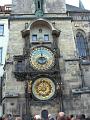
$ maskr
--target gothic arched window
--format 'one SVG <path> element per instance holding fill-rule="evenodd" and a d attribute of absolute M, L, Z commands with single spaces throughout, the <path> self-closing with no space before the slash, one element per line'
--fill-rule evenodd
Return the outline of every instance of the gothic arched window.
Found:
<path fill-rule="evenodd" d="M 41 9 L 41 4 L 39 0 L 38 3 L 38 9 Z"/>
<path fill-rule="evenodd" d="M 82 32 L 78 31 L 80 32 L 77 32 L 76 37 L 76 46 L 78 53 L 79 57 L 86 58 L 88 55 L 88 44 L 85 36 Z"/>
<path fill-rule="evenodd" d="M 40 17 L 43 16 L 43 0 L 35 0 L 35 12 L 36 16 Z"/>
<path fill-rule="evenodd" d="M 43 0 L 36 0 L 36 12 L 38 10 L 42 10 L 43 9 L 42 5 L 43 7 Z"/>

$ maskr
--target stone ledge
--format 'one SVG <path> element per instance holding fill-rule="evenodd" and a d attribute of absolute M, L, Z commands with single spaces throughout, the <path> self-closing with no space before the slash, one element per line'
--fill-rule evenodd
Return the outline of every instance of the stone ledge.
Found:
<path fill-rule="evenodd" d="M 75 94 L 81 94 L 90 93 L 90 88 L 88 87 L 82 87 L 84 88 L 80 88 L 72 89 L 72 93 Z"/>
<path fill-rule="evenodd" d="M 90 65 L 90 61 L 82 61 L 82 63 L 80 64 L 85 65 Z"/>
<path fill-rule="evenodd" d="M 23 14 L 18 15 L 20 14 L 15 14 L 17 15 L 13 15 L 9 16 L 9 20 L 20 20 L 29 19 L 33 20 L 34 19 L 38 19 L 37 16 L 36 18 L 34 14 L 25 14 L 27 15 Z M 46 19 L 54 19 L 58 20 L 56 19 L 63 20 L 72 20 L 72 17 L 66 16 L 57 16 L 59 15 L 55 16 L 51 15 L 53 16 L 44 16 L 41 18 Z"/>

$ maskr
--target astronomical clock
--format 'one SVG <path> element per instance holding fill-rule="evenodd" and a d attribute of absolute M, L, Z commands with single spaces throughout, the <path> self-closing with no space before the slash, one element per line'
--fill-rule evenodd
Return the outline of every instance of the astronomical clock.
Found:
<path fill-rule="evenodd" d="M 32 88 L 32 94 L 33 98 L 35 98 L 37 100 L 45 101 L 50 99 L 54 97 L 55 96 L 56 86 L 54 80 L 53 81 L 52 77 L 49 77 L 50 71 L 51 68 L 54 67 L 55 63 L 55 59 L 53 51 L 48 47 L 46 46 L 35 46 L 37 47 L 32 47 L 30 50 L 30 55 L 29 59 L 30 63 L 30 67 L 37 73 L 38 71 L 39 76 L 40 77 L 37 77 L 38 75 L 36 75 L 35 79 L 33 80 L 31 90 Z M 48 71 L 46 75 L 45 71 Z M 33 79 L 33 77 L 31 78 Z"/>
<path fill-rule="evenodd" d="M 58 54 L 54 51 L 56 50 L 52 48 L 50 44 L 54 43 L 52 42 L 54 41 L 47 43 L 49 42 L 43 42 L 42 44 L 40 43 L 37 44 L 37 40 L 36 43 L 31 42 L 31 46 L 29 50 L 30 50 L 29 55 L 29 61 L 28 59 L 29 63 L 30 73 L 30 77 L 29 77 L 32 82 L 31 83 L 28 79 L 28 84 L 30 92 L 31 92 L 32 100 L 39 101 L 48 101 L 54 99 L 56 97 L 57 91 L 56 92 L 57 86 L 56 86 L 59 78 L 60 81 L 59 74 L 60 72 L 59 71 L 58 61 L 55 54 Z M 57 65 L 58 67 L 56 67 Z M 54 42 L 55 44 L 55 41 Z"/>
<path fill-rule="evenodd" d="M 40 71 L 44 71 L 49 69 L 54 66 L 54 55 L 52 51 L 46 47 L 38 46 L 39 47 L 35 47 L 31 49 L 30 56 L 30 64 L 33 69 Z"/>
<path fill-rule="evenodd" d="M 60 34 L 60 31 L 54 28 L 47 20 L 41 19 L 39 20 L 37 20 L 31 24 L 29 28 L 23 31 L 22 30 L 22 34 L 25 39 L 25 46 L 24 51 L 25 61 L 26 71 L 25 73 L 26 77 L 25 77 L 27 85 L 25 93 L 27 93 L 27 97 L 26 97 L 28 101 L 27 104 L 30 103 L 30 106 L 34 107 L 35 105 L 35 104 L 42 107 L 43 102 L 44 103 L 51 106 L 52 107 L 51 103 L 54 104 L 58 104 L 56 105 L 60 108 L 58 105 L 60 98 L 58 100 L 58 92 L 57 88 L 61 88 L 57 86 L 60 85 L 60 77 L 59 58 L 60 56 L 58 46 L 58 38 Z M 26 106 L 29 107 L 29 105 Z M 57 109 L 58 111 L 58 108 Z"/>

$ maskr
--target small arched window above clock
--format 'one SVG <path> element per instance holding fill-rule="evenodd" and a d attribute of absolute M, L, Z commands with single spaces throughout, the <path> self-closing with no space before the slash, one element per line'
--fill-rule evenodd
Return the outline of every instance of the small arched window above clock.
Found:
<path fill-rule="evenodd" d="M 44 42 L 48 42 L 49 40 L 49 35 L 48 34 L 44 34 Z"/>
<path fill-rule="evenodd" d="M 36 42 L 37 40 L 37 34 L 33 34 L 32 37 L 32 42 Z"/>

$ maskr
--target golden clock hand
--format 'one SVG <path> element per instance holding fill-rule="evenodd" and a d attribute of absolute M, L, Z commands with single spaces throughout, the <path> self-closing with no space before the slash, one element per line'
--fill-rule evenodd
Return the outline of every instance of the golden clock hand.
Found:
<path fill-rule="evenodd" d="M 41 53 L 41 57 L 43 57 L 42 49 L 40 47 Z"/>
<path fill-rule="evenodd" d="M 42 51 L 41 53 L 41 59 L 43 56 Z"/>

